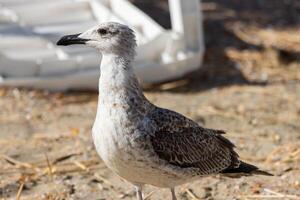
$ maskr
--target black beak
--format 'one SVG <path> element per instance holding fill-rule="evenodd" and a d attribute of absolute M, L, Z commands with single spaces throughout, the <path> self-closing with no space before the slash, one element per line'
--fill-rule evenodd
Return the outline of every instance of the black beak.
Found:
<path fill-rule="evenodd" d="M 57 43 L 57 45 L 66 46 L 76 44 L 85 44 L 88 40 L 89 42 L 89 39 L 85 39 L 78 37 L 80 34 L 77 34 L 73 35 L 67 35 L 62 37 Z"/>

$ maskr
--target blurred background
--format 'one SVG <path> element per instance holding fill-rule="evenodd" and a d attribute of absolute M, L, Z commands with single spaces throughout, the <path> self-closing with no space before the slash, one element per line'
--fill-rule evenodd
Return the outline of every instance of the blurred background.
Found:
<path fill-rule="evenodd" d="M 300 2 L 296 0 L 204 0 L 199 2 L 199 25 L 203 24 L 202 32 L 197 32 L 199 47 L 192 50 L 192 54 L 182 47 L 182 42 L 166 44 L 168 52 L 172 55 L 172 47 L 177 48 L 176 60 L 170 60 L 167 54 L 157 66 L 163 67 L 187 58 L 194 55 L 199 56 L 192 63 L 198 63 L 197 67 L 191 65 L 192 72 L 185 71 L 170 77 L 174 81 L 149 81 L 144 85 L 146 97 L 157 105 L 178 111 L 207 127 L 225 130 L 228 136 L 236 145 L 241 158 L 275 174 L 275 177 L 244 177 L 240 179 L 232 179 L 216 176 L 206 178 L 178 187 L 177 192 L 181 199 L 214 199 L 218 200 L 237 199 L 300 199 L 300 39 Z M 29 199 L 96 199 L 100 200 L 125 199 L 135 199 L 135 194 L 131 186 L 108 170 L 98 157 L 91 140 L 91 129 L 96 113 L 98 93 L 89 86 L 75 91 L 65 90 L 70 87 L 54 89 L 34 89 L 13 86 L 21 83 L 12 78 L 11 86 L 0 86 L 0 199 Z M 1 82 L 11 77 L 19 77 L 20 66 L 27 66 L 26 62 L 20 59 L 21 48 L 11 48 L 11 45 L 28 44 L 21 40 L 13 40 L 21 31 L 9 35 L 8 22 L 3 19 L 0 24 L 0 52 L 7 52 L 0 56 Z M 167 0 L 130 0 L 132 4 L 154 20 L 153 29 L 157 30 L 158 35 L 172 28 L 169 5 Z M 65 53 L 66 49 L 55 50 L 55 55 L 65 66 L 70 55 L 82 56 L 73 60 L 79 59 L 88 54 L 87 61 L 94 57 L 90 50 L 83 50 L 79 47 L 72 52 Z M 158 190 L 150 186 L 146 190 L 147 199 L 157 199 L 162 200 L 170 198 L 169 190 Z M 13 3 L 26 3 L 25 0 L 0 0 L 2 16 L 7 16 Z M 150 44 L 156 44 L 153 39 L 140 31 L 140 47 Z M 54 43 L 64 31 L 58 32 L 54 29 L 52 33 L 44 36 Z M 19 70 L 13 70 L 13 76 L 6 71 L 12 62 Z M 154 73 L 151 67 L 145 71 L 137 69 L 141 75 Z M 49 51 L 42 55 L 31 53 L 29 57 L 52 55 Z M 181 41 L 180 36 L 172 34 L 173 41 Z M 87 62 L 76 61 L 82 69 Z M 15 57 L 18 62 L 13 62 L 4 59 Z M 79 82 L 70 78 L 69 86 Z M 41 22 L 28 26 L 30 30 L 38 24 L 40 28 Z M 57 65 L 51 60 L 45 66 Z M 95 78 L 99 77 L 96 71 L 91 71 Z M 39 18 L 38 11 L 35 17 L 30 23 Z M 140 61 L 144 61 L 147 57 L 139 56 Z M 71 16 L 82 19 L 73 12 Z M 142 81 L 150 80 L 141 76 Z M 44 29 L 38 29 L 42 35 Z M 21 29 L 27 24 L 20 24 Z M 50 75 L 55 78 L 56 72 Z M 32 74 L 27 75 L 27 81 Z M 201 50 L 205 45 L 205 52 Z M 57 77 L 54 82 L 61 79 Z M 141 30 L 137 25 L 137 31 Z"/>

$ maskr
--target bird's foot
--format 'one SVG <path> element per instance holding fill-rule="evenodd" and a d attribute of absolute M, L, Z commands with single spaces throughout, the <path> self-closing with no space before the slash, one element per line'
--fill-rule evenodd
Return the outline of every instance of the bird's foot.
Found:
<path fill-rule="evenodd" d="M 135 186 L 135 188 L 137 196 L 137 200 L 143 200 L 142 189 L 142 187 L 140 186 Z"/>
<path fill-rule="evenodd" d="M 175 194 L 175 189 L 174 188 L 170 188 L 172 196 L 172 200 L 177 200 L 176 193 Z"/>

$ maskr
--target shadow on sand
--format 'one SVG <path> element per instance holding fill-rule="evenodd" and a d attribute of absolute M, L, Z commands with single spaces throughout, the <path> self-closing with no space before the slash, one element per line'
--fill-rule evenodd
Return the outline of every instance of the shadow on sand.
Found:
<path fill-rule="evenodd" d="M 234 34 L 232 25 L 237 24 L 269 28 L 269 27 L 278 28 L 295 27 L 300 25 L 300 17 L 298 13 L 300 12 L 300 3 L 296 0 L 283 1 L 281 0 L 250 0 L 246 1 L 232 0 L 202 0 L 202 7 L 204 16 L 204 20 L 203 24 L 206 50 L 202 67 L 197 71 L 187 75 L 181 79 L 186 84 L 181 84 L 177 87 L 173 87 L 167 91 L 174 92 L 197 92 L 217 87 L 222 87 L 230 85 L 243 84 L 264 85 L 268 82 L 257 82 L 249 81 L 238 68 L 237 63 L 229 59 L 226 54 L 226 50 L 232 48 L 240 50 L 251 49 L 262 49 L 263 47 L 256 46 L 245 42 L 240 39 Z M 159 23 L 166 28 L 171 28 L 167 0 L 162 0 L 156 1 L 150 0 L 133 0 L 133 3 L 156 20 Z M 160 85 L 153 85 L 147 90 L 160 91 Z"/>

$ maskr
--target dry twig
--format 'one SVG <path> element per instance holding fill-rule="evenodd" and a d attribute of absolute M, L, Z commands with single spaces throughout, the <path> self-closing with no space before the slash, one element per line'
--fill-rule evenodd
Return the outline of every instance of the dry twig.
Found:
<path fill-rule="evenodd" d="M 13 165 L 15 165 L 19 167 L 32 168 L 30 169 L 34 168 L 34 166 L 28 163 L 22 162 L 15 159 L 6 155 L 0 155 L 0 157 L 1 157 L 9 163 Z"/>
<path fill-rule="evenodd" d="M 71 154 L 70 154 L 63 156 L 60 157 L 55 159 L 52 163 L 52 164 L 56 164 L 63 161 L 68 159 L 74 156 L 82 154 L 80 153 L 73 153 Z"/>
<path fill-rule="evenodd" d="M 21 182 L 21 184 L 19 188 L 16 196 L 16 200 L 20 200 L 21 198 L 21 194 L 23 190 L 24 186 L 25 183 L 23 182 Z"/>
<path fill-rule="evenodd" d="M 80 168 L 85 171 L 89 171 L 89 168 L 79 161 L 74 161 L 73 163 Z"/>
<path fill-rule="evenodd" d="M 50 177 L 51 181 L 53 180 L 53 169 L 48 157 L 46 153 L 45 154 L 46 160 L 48 168 L 48 170 L 47 171 Z"/>
<path fill-rule="evenodd" d="M 190 196 L 192 200 L 200 200 L 200 198 L 199 198 L 193 193 L 191 189 L 186 189 L 185 191 L 188 195 L 189 196 Z"/>
<path fill-rule="evenodd" d="M 145 200 L 147 200 L 153 195 L 156 190 L 154 190 L 152 191 L 145 196 L 144 199 Z"/>

